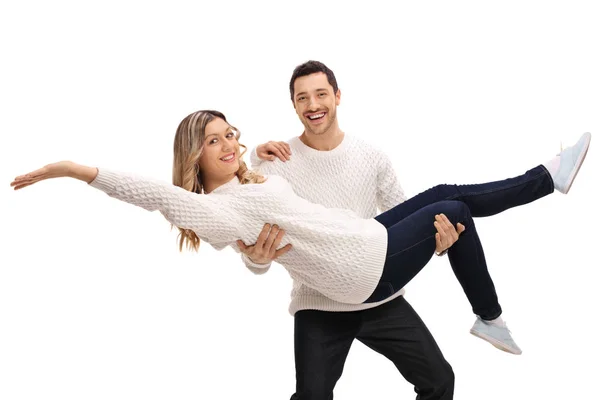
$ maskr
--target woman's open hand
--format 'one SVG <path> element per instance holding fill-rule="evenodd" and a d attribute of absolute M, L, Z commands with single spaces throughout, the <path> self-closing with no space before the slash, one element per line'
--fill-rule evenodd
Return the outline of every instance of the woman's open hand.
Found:
<path fill-rule="evenodd" d="M 76 177 L 72 175 L 76 168 L 76 164 L 70 161 L 63 161 L 51 164 L 50 164 L 29 173 L 16 177 L 11 184 L 15 191 L 26 187 L 43 180 L 61 177 Z"/>

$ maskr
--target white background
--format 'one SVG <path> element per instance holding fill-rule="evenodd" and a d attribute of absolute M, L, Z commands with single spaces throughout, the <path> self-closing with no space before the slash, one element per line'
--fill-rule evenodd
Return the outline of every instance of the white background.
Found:
<path fill-rule="evenodd" d="M 474 183 L 517 175 L 551 157 L 585 131 L 600 134 L 600 16 L 593 1 L 415 2 L 393 6 L 380 2 L 224 2 L 64 2 L 20 1 L 1 5 L 0 163 L 2 228 L 0 260 L 0 399 L 288 399 L 294 391 L 293 320 L 287 311 L 292 280 L 279 265 L 264 276 L 251 275 L 230 248 L 219 253 L 204 244 L 199 254 L 177 252 L 176 233 L 161 216 L 116 201 L 78 181 L 52 180 L 13 194 L 8 185 L 14 176 L 62 159 L 134 172 L 171 181 L 172 140 L 179 121 L 189 113 L 206 107 L 221 110 L 242 132 L 242 139 L 250 148 L 269 139 L 284 140 L 303 132 L 289 99 L 288 84 L 293 67 L 311 58 L 322 61 L 335 71 L 343 96 L 338 112 L 341 129 L 386 149 L 409 196 L 438 183 Z M 445 259 L 435 259 L 408 285 L 406 297 L 428 325 L 456 373 L 456 399 L 593 398 L 598 378 L 598 191 L 598 137 L 569 195 L 556 194 L 493 218 L 476 221 L 508 324 L 524 352 L 521 357 L 503 353 L 467 333 L 475 317 Z M 415 392 L 389 361 L 355 341 L 335 393 L 335 399 L 412 399 Z"/>

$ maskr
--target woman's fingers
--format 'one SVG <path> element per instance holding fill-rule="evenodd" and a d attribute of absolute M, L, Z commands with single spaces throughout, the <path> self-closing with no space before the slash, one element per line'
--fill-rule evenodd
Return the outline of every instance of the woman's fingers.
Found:
<path fill-rule="evenodd" d="M 30 178 L 22 177 L 17 177 L 12 181 L 10 185 L 12 186 L 16 186 L 25 184 L 31 180 Z"/>
<path fill-rule="evenodd" d="M 18 177 L 14 178 L 14 181 L 17 182 L 31 179 L 32 177 L 31 175 L 27 174 L 26 175 L 16 176 Z"/>
<path fill-rule="evenodd" d="M 17 181 L 13 181 L 10 185 L 14 187 L 14 190 L 18 190 L 31 185 L 38 182 L 43 179 L 35 178 L 28 178 Z"/>
<path fill-rule="evenodd" d="M 284 162 L 286 161 L 286 157 L 283 152 L 283 150 L 278 147 L 275 143 L 273 143 L 269 145 L 268 149 L 269 153 L 271 153 L 277 158 Z"/>
<path fill-rule="evenodd" d="M 31 182 L 27 181 L 29 182 L 20 183 L 14 186 L 14 190 L 19 190 L 26 187 L 31 185 L 36 182 Z"/>
<path fill-rule="evenodd" d="M 281 161 L 289 160 L 290 159 L 288 150 L 284 145 L 283 143 L 279 142 L 274 144 L 276 145 L 275 146 L 285 158 L 285 159 Z"/>
<path fill-rule="evenodd" d="M 43 177 L 43 175 L 47 170 L 46 166 L 41 168 L 23 175 L 18 176 L 14 178 L 13 183 L 21 183 Z M 11 186 L 13 185 L 11 182 Z"/>

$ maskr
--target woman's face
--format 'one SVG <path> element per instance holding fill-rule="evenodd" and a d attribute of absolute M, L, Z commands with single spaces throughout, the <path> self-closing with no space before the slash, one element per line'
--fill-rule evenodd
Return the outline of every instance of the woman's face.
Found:
<path fill-rule="evenodd" d="M 230 177 L 238 171 L 239 167 L 239 144 L 236 138 L 236 133 L 230 125 L 221 118 L 217 118 L 206 125 L 202 154 L 199 161 L 199 165 L 202 172 L 203 179 L 216 180 L 220 180 Z"/>

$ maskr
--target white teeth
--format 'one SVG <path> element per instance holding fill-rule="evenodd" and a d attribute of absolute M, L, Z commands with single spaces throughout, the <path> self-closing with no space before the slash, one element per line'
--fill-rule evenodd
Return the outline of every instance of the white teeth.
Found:
<path fill-rule="evenodd" d="M 224 161 L 228 161 L 234 158 L 234 155 L 233 154 L 222 158 L 220 158 Z"/>
<path fill-rule="evenodd" d="M 310 116 L 309 115 L 309 119 L 313 120 L 316 119 L 323 117 L 326 114 L 324 113 L 320 113 L 322 114 L 318 114 Z"/>

